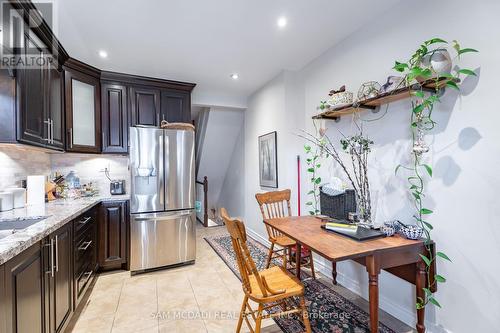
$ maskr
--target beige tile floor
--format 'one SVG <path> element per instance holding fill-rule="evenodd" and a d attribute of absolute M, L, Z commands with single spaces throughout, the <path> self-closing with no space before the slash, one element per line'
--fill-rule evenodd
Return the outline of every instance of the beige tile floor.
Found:
<path fill-rule="evenodd" d="M 241 306 L 243 295 L 240 282 L 203 238 L 208 235 L 217 234 L 224 231 L 224 227 L 204 228 L 200 226 L 197 231 L 197 258 L 195 264 L 176 268 L 131 276 L 129 272 L 123 271 L 102 274 L 98 277 L 89 297 L 77 311 L 66 331 L 76 333 L 116 333 L 135 332 L 139 333 L 154 332 L 187 332 L 191 333 L 204 332 L 235 332 L 238 312 Z M 404 324 L 381 312 L 381 319 L 385 322 L 392 321 L 397 332 L 409 332 Z M 263 322 L 264 332 L 268 333 L 281 332 L 280 328 L 269 318 Z M 360 302 L 360 306 L 367 307 L 366 302 L 343 288 L 342 293 L 352 300 Z M 244 332 L 248 331 L 243 324 Z"/>

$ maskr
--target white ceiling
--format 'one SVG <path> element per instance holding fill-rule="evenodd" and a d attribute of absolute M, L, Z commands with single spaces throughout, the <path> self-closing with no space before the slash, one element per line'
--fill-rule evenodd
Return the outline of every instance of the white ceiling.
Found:
<path fill-rule="evenodd" d="M 56 20 L 54 29 L 63 45 L 71 56 L 102 69 L 197 83 L 194 100 L 245 100 L 253 92 L 284 69 L 294 70 L 299 69 L 326 50 L 400 0 L 226 0 L 84 0 L 57 0 L 56 5 Z M 289 24 L 281 31 L 275 23 L 279 16 L 286 16 Z M 106 50 L 109 55 L 107 59 L 101 59 L 97 52 L 101 49 Z M 239 73 L 240 79 L 235 81 L 228 76 L 234 72 Z"/>

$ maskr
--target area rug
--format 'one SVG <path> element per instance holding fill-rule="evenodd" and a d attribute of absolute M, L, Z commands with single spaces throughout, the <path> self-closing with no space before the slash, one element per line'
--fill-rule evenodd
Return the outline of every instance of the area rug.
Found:
<path fill-rule="evenodd" d="M 312 330 L 313 332 L 354 333 L 369 333 L 369 314 L 336 292 L 319 280 L 305 279 L 303 282 L 305 286 L 305 297 L 308 308 Z M 204 238 L 238 278 L 241 280 L 237 266 L 235 255 L 233 250 L 230 236 L 226 233 Z M 249 238 L 248 243 L 249 250 L 259 270 L 264 269 L 268 250 L 265 246 L 254 240 Z M 303 332 L 304 328 L 302 323 L 298 318 L 292 317 L 284 318 L 273 318 L 282 331 L 288 333 L 296 333 Z M 381 323 L 379 325 L 379 332 L 386 333 L 397 333 Z M 303 275 L 308 275 L 305 271 Z"/>

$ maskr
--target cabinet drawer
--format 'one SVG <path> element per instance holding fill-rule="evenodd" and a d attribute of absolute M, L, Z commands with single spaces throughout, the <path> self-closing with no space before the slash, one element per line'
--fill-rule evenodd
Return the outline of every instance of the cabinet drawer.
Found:
<path fill-rule="evenodd" d="M 88 264 L 77 277 L 76 280 L 76 294 L 79 299 L 84 293 L 90 281 L 94 274 L 94 272 L 93 268 L 91 264 Z"/>
<path fill-rule="evenodd" d="M 82 234 L 86 233 L 89 228 L 93 225 L 95 225 L 95 215 L 93 211 L 89 211 L 89 212 L 81 216 L 75 220 L 74 219 L 75 240 L 76 240 L 81 237 Z"/>
<path fill-rule="evenodd" d="M 81 273 L 81 269 L 86 267 L 89 264 L 93 262 L 93 258 L 95 254 L 95 242 L 93 238 L 87 237 L 88 238 L 83 238 L 80 242 L 75 245 L 75 265 L 74 267 L 75 271 L 75 275 L 79 275 Z"/>

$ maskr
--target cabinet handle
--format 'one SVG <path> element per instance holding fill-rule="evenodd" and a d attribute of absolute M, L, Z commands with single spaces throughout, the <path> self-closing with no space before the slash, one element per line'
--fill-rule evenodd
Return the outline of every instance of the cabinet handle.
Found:
<path fill-rule="evenodd" d="M 91 240 L 87 242 L 84 242 L 82 245 L 84 246 L 81 246 L 77 249 L 80 250 L 84 251 L 88 249 L 92 243 L 92 240 Z M 86 245 L 83 245 L 84 244 Z"/>
<path fill-rule="evenodd" d="M 56 235 L 55 238 L 55 271 L 58 272 L 58 267 L 59 265 L 58 266 L 59 261 L 58 256 L 59 251 L 58 250 L 58 235 Z"/>
<path fill-rule="evenodd" d="M 54 240 L 52 237 L 49 244 L 45 244 L 45 246 L 50 247 L 50 251 L 49 260 L 50 270 L 49 270 L 44 273 L 52 275 L 50 276 L 53 277 L 54 277 L 54 267 L 53 263 L 54 257 Z"/>
<path fill-rule="evenodd" d="M 72 150 L 73 146 L 73 130 L 71 127 L 69 130 L 69 135 L 70 147 Z"/>
<path fill-rule="evenodd" d="M 85 217 L 84 219 L 79 221 L 80 224 L 85 224 L 92 218 L 90 217 Z"/>
<path fill-rule="evenodd" d="M 50 118 L 49 118 L 43 122 L 45 123 L 43 124 L 47 124 L 47 138 L 45 138 L 42 140 L 47 141 L 50 145 L 51 141 L 51 133 Z"/>
<path fill-rule="evenodd" d="M 54 124 L 52 119 L 50 119 L 50 126 L 51 140 L 51 144 L 54 144 Z"/>

